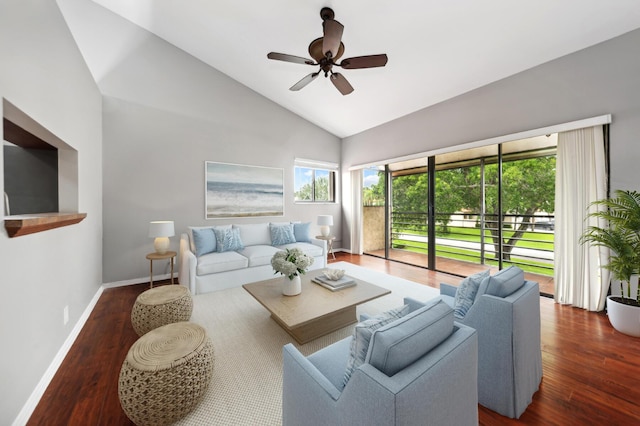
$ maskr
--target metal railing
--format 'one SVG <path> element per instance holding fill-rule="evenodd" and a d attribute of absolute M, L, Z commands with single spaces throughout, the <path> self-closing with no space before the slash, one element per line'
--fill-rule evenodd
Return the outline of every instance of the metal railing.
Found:
<path fill-rule="evenodd" d="M 497 234 L 498 217 L 494 215 L 466 215 L 459 213 L 436 213 L 436 256 L 461 260 L 478 264 L 498 265 L 498 257 L 501 250 L 503 265 L 512 264 L 520 266 L 523 270 L 552 276 L 554 264 L 553 234 L 554 228 L 554 215 L 503 215 L 502 246 L 500 250 Z M 428 217 L 426 212 L 396 212 L 391 213 L 390 248 L 410 251 L 427 254 L 428 250 Z"/>

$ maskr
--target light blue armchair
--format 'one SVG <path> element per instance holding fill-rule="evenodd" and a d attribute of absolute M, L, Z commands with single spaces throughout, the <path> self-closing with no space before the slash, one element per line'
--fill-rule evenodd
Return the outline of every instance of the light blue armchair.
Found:
<path fill-rule="evenodd" d="M 434 335 L 429 319 L 420 305 L 411 303 L 409 314 L 374 331 L 371 337 L 364 363 L 356 368 L 347 382 L 343 383 L 350 352 L 351 337 L 344 339 L 305 358 L 291 343 L 283 347 L 283 426 L 346 425 L 426 425 L 478 425 L 477 394 L 477 338 L 475 330 L 453 322 L 453 311 L 441 300 L 438 306 L 447 310 L 448 330 L 434 341 L 424 346 Z"/>
<path fill-rule="evenodd" d="M 522 271 L 512 266 L 481 282 L 473 304 L 462 319 L 456 317 L 456 320 L 477 330 L 478 334 L 478 396 L 480 404 L 503 415 L 513 418 L 519 418 L 531 402 L 534 394 L 538 390 L 542 377 L 541 339 L 540 332 L 540 301 L 539 286 L 537 282 L 525 281 Z M 457 287 L 441 283 L 440 288 L 442 299 L 453 307 Z"/>

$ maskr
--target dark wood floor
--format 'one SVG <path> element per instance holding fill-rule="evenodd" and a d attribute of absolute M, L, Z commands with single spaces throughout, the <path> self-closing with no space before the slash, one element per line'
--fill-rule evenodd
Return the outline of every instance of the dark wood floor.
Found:
<path fill-rule="evenodd" d="M 498 271 L 498 268 L 487 265 L 483 265 L 449 258 L 437 257 L 436 260 L 437 269 L 440 271 L 463 277 L 479 272 L 490 269 L 492 274 Z M 428 255 L 405 250 L 393 249 L 389 251 L 389 259 L 400 262 L 422 267 L 427 269 L 428 263 Z M 541 294 L 553 297 L 555 291 L 554 286 L 554 277 L 526 272 L 524 277 L 529 280 L 538 282 Z M 384 258 L 385 254 L 384 250 L 378 250 L 368 254 Z"/>
<path fill-rule="evenodd" d="M 542 297 L 541 301 L 542 331 L 543 381 L 530 406 L 518 421 L 504 417 L 479 406 L 480 425 L 636 425 L 640 424 L 640 339 L 627 336 L 613 330 L 604 314 L 587 312 L 583 310 L 555 304 L 552 299 Z M 130 322 L 130 312 L 137 295 L 148 288 L 147 284 L 104 290 L 94 310 L 31 417 L 28 425 L 132 425 L 120 408 L 117 389 L 117 380 L 120 368 L 129 348 L 137 338 Z M 437 287 L 440 282 L 458 283 L 460 278 L 396 262 L 392 262 L 369 256 L 359 256 L 337 253 L 337 261 L 342 260 L 424 284 Z"/>

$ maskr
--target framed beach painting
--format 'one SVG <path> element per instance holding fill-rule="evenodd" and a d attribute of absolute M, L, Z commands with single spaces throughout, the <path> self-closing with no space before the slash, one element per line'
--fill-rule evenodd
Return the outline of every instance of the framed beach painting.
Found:
<path fill-rule="evenodd" d="M 274 168 L 214 162 L 205 161 L 205 185 L 206 189 L 205 200 L 205 214 L 207 219 L 231 217 L 284 216 L 284 172 L 282 168 Z"/>

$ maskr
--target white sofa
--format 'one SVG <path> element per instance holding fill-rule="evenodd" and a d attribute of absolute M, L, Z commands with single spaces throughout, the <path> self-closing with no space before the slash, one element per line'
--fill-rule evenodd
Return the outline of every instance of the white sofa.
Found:
<path fill-rule="evenodd" d="M 278 223 L 246 224 L 202 227 L 190 227 L 186 233 L 181 234 L 179 253 L 179 283 L 188 287 L 192 294 L 205 293 L 238 286 L 248 283 L 277 277 L 282 275 L 275 275 L 270 262 L 272 257 L 277 251 L 297 247 L 315 259 L 309 270 L 326 268 L 327 243 L 309 236 L 309 223 Z M 213 252 L 210 244 L 207 248 L 207 240 L 203 242 L 203 235 L 221 237 L 214 232 L 230 228 L 240 240 L 242 249 L 236 250 L 226 250 L 217 239 L 211 243 L 215 246 Z M 271 234 L 278 228 L 287 225 L 295 228 L 297 239 L 293 242 L 289 239 L 282 239 L 280 235 Z M 284 241 L 288 243 L 276 245 L 272 244 L 272 235 L 275 243 Z"/>

